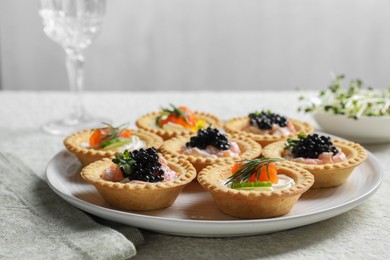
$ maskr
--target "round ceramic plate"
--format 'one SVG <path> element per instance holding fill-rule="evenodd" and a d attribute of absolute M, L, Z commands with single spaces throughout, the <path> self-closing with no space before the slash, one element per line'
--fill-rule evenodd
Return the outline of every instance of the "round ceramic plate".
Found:
<path fill-rule="evenodd" d="M 303 194 L 289 214 L 277 218 L 249 220 L 237 219 L 226 215 L 219 211 L 209 193 L 204 191 L 195 180 L 186 187 L 172 206 L 166 209 L 144 212 L 136 212 L 120 210 L 110 206 L 102 198 L 93 185 L 87 183 L 80 175 L 81 165 L 75 156 L 66 151 L 62 151 L 51 159 L 46 168 L 46 175 L 49 186 L 60 196 L 71 204 L 91 214 L 110 220 L 137 227 L 164 233 L 187 236 L 217 237 L 230 236 L 243 236 L 270 233 L 306 225 L 330 218 L 345 212 L 360 204 L 374 194 L 382 180 L 382 170 L 378 162 L 372 154 L 368 153 L 368 158 L 363 164 L 356 168 L 345 184 L 335 188 L 311 190 Z"/>

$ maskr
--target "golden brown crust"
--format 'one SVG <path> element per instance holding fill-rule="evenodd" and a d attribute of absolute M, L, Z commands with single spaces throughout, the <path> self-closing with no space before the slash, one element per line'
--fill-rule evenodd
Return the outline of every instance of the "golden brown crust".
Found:
<path fill-rule="evenodd" d="M 216 164 L 220 164 L 231 163 L 238 160 L 247 159 L 252 159 L 256 158 L 261 154 L 262 148 L 259 144 L 252 140 L 248 138 L 236 135 L 232 136 L 228 134 L 228 139 L 233 142 L 236 142 L 240 148 L 242 152 L 239 157 L 231 157 L 209 158 L 199 156 L 187 155 L 180 152 L 180 151 L 190 139 L 191 136 L 182 136 L 173 138 L 164 142 L 161 148 L 161 153 L 169 155 L 173 157 L 182 158 L 188 160 L 195 168 L 199 172 L 205 167 L 209 165 Z"/>
<path fill-rule="evenodd" d="M 155 123 L 156 118 L 160 115 L 160 112 L 154 112 L 152 113 L 146 114 L 141 117 L 136 121 L 136 125 L 140 128 L 160 136 L 165 140 L 167 140 L 173 137 L 186 135 L 196 132 L 189 129 L 184 128 L 166 129 L 158 128 Z M 205 120 L 207 125 L 210 125 L 215 128 L 221 128 L 223 124 L 219 118 L 214 115 L 208 113 L 200 112 L 194 112 L 194 115 L 199 119 Z"/>
<path fill-rule="evenodd" d="M 291 161 L 291 163 L 308 170 L 314 175 L 315 182 L 312 188 L 331 187 L 337 186 L 343 184 L 347 179 L 355 168 L 366 160 L 367 156 L 367 153 L 363 147 L 356 143 L 351 142 L 339 139 L 332 139 L 333 144 L 340 149 L 346 154 L 347 160 L 342 162 L 329 164 L 317 165 L 312 165 Z M 284 147 L 286 141 L 278 141 L 267 146 L 263 149 L 262 156 L 270 158 L 282 158 L 285 150 Z"/>
<path fill-rule="evenodd" d="M 105 158 L 112 158 L 119 152 L 108 150 L 107 151 L 98 149 L 86 148 L 82 147 L 82 143 L 88 142 L 92 129 L 88 129 L 86 130 L 77 132 L 69 136 L 64 140 L 64 144 L 67 149 L 72 153 L 76 155 L 84 167 L 92 162 Z M 146 131 L 142 130 L 131 130 L 132 134 L 139 137 L 142 140 L 146 142 L 146 148 L 153 147 L 159 149 L 163 142 L 162 138 L 156 135 Z"/>
<path fill-rule="evenodd" d="M 233 118 L 225 122 L 224 129 L 228 132 L 232 134 L 240 134 L 250 138 L 254 140 L 260 144 L 264 147 L 271 143 L 295 137 L 300 133 L 311 134 L 314 130 L 313 126 L 306 122 L 293 119 L 290 118 L 289 121 L 291 121 L 294 126 L 296 130 L 296 134 L 291 134 L 287 136 L 279 135 L 262 134 L 245 130 L 245 129 L 249 124 L 249 117 L 241 117 Z"/>
<path fill-rule="evenodd" d="M 196 176 L 196 172 L 192 165 L 187 161 L 183 159 L 166 157 L 168 164 L 168 166 L 178 174 L 178 177 L 171 181 L 154 183 L 127 183 L 113 182 L 102 179 L 101 176 L 104 170 L 108 168 L 113 164 L 110 159 L 105 158 L 105 159 L 94 162 L 83 168 L 81 175 L 86 181 L 94 185 L 105 200 L 112 206 L 127 210 L 144 211 L 166 208 L 172 205 L 186 184 L 190 183 Z"/>
<path fill-rule="evenodd" d="M 231 174 L 231 170 L 232 164 L 218 165 L 209 166 L 201 171 L 197 176 L 198 181 L 204 189 L 210 192 L 219 209 L 226 214 L 240 218 L 269 218 L 283 215 L 288 213 L 302 194 L 306 191 L 313 185 L 314 181 L 313 175 L 306 170 L 296 166 L 288 162 L 276 162 L 278 174 L 284 174 L 294 179 L 295 183 L 292 187 L 284 189 L 272 191 L 237 190 L 222 185 L 222 182 L 226 180 Z"/>

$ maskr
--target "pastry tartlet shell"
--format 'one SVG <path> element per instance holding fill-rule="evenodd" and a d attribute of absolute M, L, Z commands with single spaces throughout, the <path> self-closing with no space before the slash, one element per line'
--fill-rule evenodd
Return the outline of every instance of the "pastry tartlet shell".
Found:
<path fill-rule="evenodd" d="M 290 161 L 290 162 L 311 172 L 315 178 L 315 182 L 312 188 L 331 187 L 338 186 L 344 183 L 356 167 L 365 161 L 367 157 L 367 153 L 363 147 L 356 143 L 339 139 L 332 139 L 333 144 L 344 152 L 348 160 L 342 162 L 329 164 L 317 165 L 312 165 Z M 270 144 L 263 149 L 262 156 L 270 158 L 282 158 L 285 150 L 285 141 L 281 141 Z"/>
<path fill-rule="evenodd" d="M 223 186 L 223 182 L 231 175 L 231 169 L 234 164 L 218 165 L 209 166 L 199 173 L 197 179 L 200 184 L 206 191 L 210 192 L 218 208 L 226 214 L 235 217 L 249 219 L 277 217 L 286 214 L 290 211 L 302 194 L 310 188 L 314 182 L 314 178 L 312 174 L 306 170 L 288 162 L 276 162 L 278 174 L 284 174 L 294 179 L 295 183 L 292 187 L 284 189 L 272 191 L 237 190 Z"/>
<path fill-rule="evenodd" d="M 76 156 L 80 161 L 83 167 L 95 161 L 100 160 L 104 158 L 111 158 L 120 152 L 115 151 L 89 148 L 85 148 L 80 145 L 84 142 L 88 142 L 90 136 L 92 132 L 92 129 L 89 129 L 77 132 L 69 136 L 64 140 L 64 144 L 68 151 L 76 155 Z M 146 131 L 142 130 L 131 130 L 132 134 L 139 137 L 142 140 L 146 142 L 146 148 L 155 147 L 153 148 L 159 149 L 163 143 L 162 138 L 156 135 Z"/>
<path fill-rule="evenodd" d="M 238 117 L 227 120 L 224 125 L 224 129 L 229 133 L 234 134 L 240 134 L 250 138 L 254 140 L 260 144 L 264 147 L 271 143 L 283 140 L 290 138 L 296 137 L 298 133 L 310 134 L 314 132 L 313 126 L 307 122 L 297 120 L 289 118 L 289 120 L 294 126 L 296 130 L 296 134 L 284 135 L 278 135 L 262 134 L 249 132 L 243 130 L 249 123 L 249 117 Z"/>
<path fill-rule="evenodd" d="M 227 134 L 228 140 L 231 141 L 236 142 L 240 148 L 242 152 L 240 157 L 229 157 L 209 158 L 184 154 L 178 151 L 190 140 L 191 136 L 182 136 L 173 138 L 164 142 L 161 148 L 161 152 L 165 155 L 169 155 L 173 157 L 182 158 L 188 160 L 195 168 L 199 172 L 207 166 L 215 164 L 220 164 L 233 163 L 238 160 L 248 159 L 248 160 L 256 158 L 260 155 L 262 151 L 262 147 L 256 142 L 251 139 L 242 136 L 236 135 L 231 135 Z"/>
<path fill-rule="evenodd" d="M 136 125 L 140 128 L 147 131 L 154 133 L 161 137 L 165 140 L 167 140 L 173 137 L 186 135 L 197 132 L 190 129 L 183 128 L 181 129 L 166 129 L 158 128 L 155 124 L 155 120 L 160 114 L 160 112 L 154 112 L 152 113 L 146 114 L 141 117 L 136 121 Z M 209 113 L 201 112 L 194 112 L 194 115 L 199 119 L 205 120 L 207 125 L 211 125 L 214 128 L 221 128 L 223 125 L 222 121 L 216 116 Z"/>
<path fill-rule="evenodd" d="M 151 183 L 124 183 L 108 181 L 101 178 L 102 172 L 113 164 L 110 159 L 106 158 L 92 163 L 82 169 L 81 175 L 86 181 L 94 185 L 106 202 L 113 206 L 121 209 L 139 211 L 146 211 L 166 208 L 172 205 L 186 184 L 190 183 L 196 176 L 196 172 L 192 165 L 187 161 L 183 159 L 165 157 L 170 168 L 175 171 L 178 175 L 174 180 L 165 182 Z"/>

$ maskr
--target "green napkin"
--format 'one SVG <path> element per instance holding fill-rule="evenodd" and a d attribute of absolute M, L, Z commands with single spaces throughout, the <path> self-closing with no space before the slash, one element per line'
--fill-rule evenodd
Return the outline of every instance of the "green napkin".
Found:
<path fill-rule="evenodd" d="M 143 242 L 143 238 L 139 230 L 132 227 L 111 223 L 104 221 L 105 225 L 97 224 L 90 216 L 67 203 L 53 192 L 46 183 L 39 178 L 33 171 L 20 160 L 14 156 L 0 153 L 0 258 L 25 259 L 86 259 L 126 259 L 136 255 L 135 245 Z"/>

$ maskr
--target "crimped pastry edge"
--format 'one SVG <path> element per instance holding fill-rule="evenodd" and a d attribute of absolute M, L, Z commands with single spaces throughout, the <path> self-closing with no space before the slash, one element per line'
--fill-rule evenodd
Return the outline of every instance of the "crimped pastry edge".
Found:
<path fill-rule="evenodd" d="M 85 148 L 81 147 L 81 143 L 87 141 L 91 133 L 92 129 L 88 129 L 81 131 L 79 131 L 65 138 L 63 142 L 68 151 L 74 154 L 78 157 L 81 162 L 83 166 L 85 166 L 92 162 L 105 158 L 110 158 L 114 156 L 120 152 L 111 151 L 107 151 L 89 148 Z M 144 130 L 140 129 L 130 129 L 131 132 L 147 143 L 146 148 L 153 147 L 159 149 L 163 143 L 163 139 L 159 136 Z"/>
<path fill-rule="evenodd" d="M 96 186 L 108 187 L 117 189 L 134 190 L 160 190 L 173 188 L 181 186 L 191 182 L 196 176 L 196 172 L 193 166 L 187 161 L 181 158 L 173 158 L 169 156 L 164 156 L 168 163 L 168 165 L 177 165 L 174 167 L 179 167 L 184 171 L 178 177 L 171 181 L 154 183 L 124 183 L 108 181 L 101 178 L 102 171 L 110 167 L 113 163 L 110 158 L 105 158 L 101 160 L 94 162 L 83 168 L 81 172 L 81 176 L 88 182 Z"/>
<path fill-rule="evenodd" d="M 231 176 L 231 170 L 232 164 L 218 165 L 209 166 L 199 173 L 197 179 L 201 186 L 212 195 L 217 207 L 226 214 L 235 217 L 249 219 L 269 218 L 276 217 L 287 214 L 293 207 L 302 194 L 308 190 L 314 184 L 314 177 L 310 172 L 287 162 L 277 162 L 278 173 L 286 174 L 294 179 L 295 185 L 285 189 L 270 191 L 238 190 L 222 186 L 221 181 L 226 179 L 228 175 Z"/>
<path fill-rule="evenodd" d="M 367 152 L 360 144 L 352 142 L 345 140 L 335 138 L 331 140 L 335 146 L 342 149 L 344 152 L 347 151 L 347 160 L 343 162 L 319 165 L 312 165 L 291 161 L 290 162 L 297 165 L 299 167 L 305 168 L 313 174 L 316 180 L 315 185 L 314 183 L 313 188 L 330 187 L 337 186 L 343 184 L 349 176 L 353 169 L 362 163 L 367 159 Z M 275 158 L 282 158 L 282 152 L 284 151 L 284 147 L 285 141 L 281 141 L 270 144 L 264 148 L 262 154 L 264 157 Z M 340 179 L 339 176 L 330 173 L 336 173 L 341 172 L 345 176 Z M 325 174 L 328 177 L 324 178 Z"/>
<path fill-rule="evenodd" d="M 150 120 L 154 121 L 157 116 L 160 115 L 160 112 L 152 112 L 142 116 L 136 120 L 136 125 L 143 130 L 151 132 L 160 136 L 165 140 L 167 140 L 173 137 L 191 134 L 195 132 L 191 130 L 183 128 L 184 129 L 173 129 L 167 130 L 159 128 L 154 128 L 149 125 Z M 221 128 L 223 125 L 222 121 L 216 116 L 210 113 L 202 112 L 195 111 L 194 113 L 199 119 L 203 119 L 213 127 L 216 128 Z"/>
<path fill-rule="evenodd" d="M 248 119 L 247 115 L 246 117 L 237 117 L 227 120 L 224 125 L 224 129 L 229 133 L 234 134 L 240 134 L 248 137 L 258 142 L 263 146 L 265 146 L 271 143 L 286 139 L 295 137 L 299 133 L 310 134 L 314 132 L 313 126 L 307 122 L 294 119 L 290 118 L 289 119 L 297 130 L 300 129 L 296 134 L 291 134 L 287 136 L 279 135 L 261 134 L 257 134 L 244 131 L 240 129 L 236 129 L 235 126 L 238 123 L 236 122 L 245 123 Z"/>
<path fill-rule="evenodd" d="M 293 181 L 297 182 L 292 187 L 284 189 L 272 191 L 255 191 L 241 190 L 224 187 L 218 183 L 210 183 L 208 179 L 208 174 L 214 174 L 213 171 L 217 172 L 216 174 L 220 173 L 227 170 L 231 171 L 233 164 L 215 165 L 211 165 L 206 167 L 198 174 L 197 179 L 204 189 L 210 191 L 216 191 L 220 192 L 246 196 L 251 197 L 253 196 L 258 197 L 282 196 L 286 195 L 286 196 L 298 194 L 301 194 L 309 189 L 313 185 L 314 181 L 314 177 L 309 171 L 290 162 L 276 162 L 277 169 L 282 171 L 291 172 L 295 175 L 298 174 L 302 175 L 303 178 L 298 178 L 298 183 L 296 179 Z"/>

